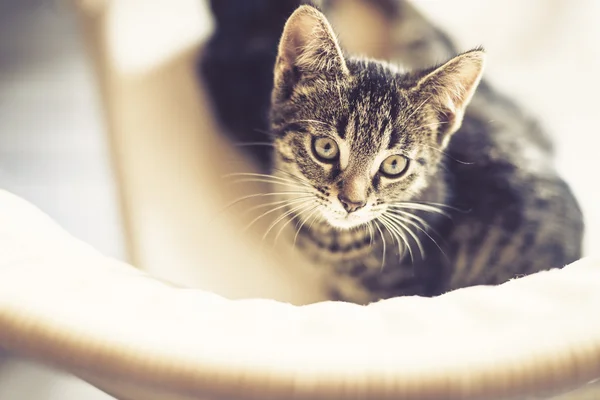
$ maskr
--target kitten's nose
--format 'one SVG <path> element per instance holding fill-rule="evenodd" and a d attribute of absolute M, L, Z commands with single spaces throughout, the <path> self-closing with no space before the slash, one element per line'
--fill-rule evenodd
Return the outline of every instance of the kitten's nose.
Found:
<path fill-rule="evenodd" d="M 366 205 L 366 201 L 364 200 L 352 200 L 346 197 L 342 194 L 340 193 L 338 196 L 339 201 L 340 201 L 344 208 L 348 213 L 354 212 L 362 208 Z"/>

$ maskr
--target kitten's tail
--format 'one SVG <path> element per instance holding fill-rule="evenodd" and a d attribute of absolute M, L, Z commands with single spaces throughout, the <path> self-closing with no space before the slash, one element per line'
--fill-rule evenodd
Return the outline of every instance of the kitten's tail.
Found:
<path fill-rule="evenodd" d="M 225 129 L 233 135 L 235 140 L 242 143 L 259 142 L 269 142 L 268 131 L 268 113 L 273 82 L 273 70 L 277 53 L 277 47 L 286 20 L 298 6 L 305 2 L 301 0 L 210 0 L 210 6 L 214 17 L 215 27 L 214 33 L 205 46 L 198 62 L 198 74 L 204 81 L 209 96 L 213 103 L 215 113 Z M 269 165 L 271 150 L 269 146 L 257 146 L 251 152 L 263 166 Z"/>

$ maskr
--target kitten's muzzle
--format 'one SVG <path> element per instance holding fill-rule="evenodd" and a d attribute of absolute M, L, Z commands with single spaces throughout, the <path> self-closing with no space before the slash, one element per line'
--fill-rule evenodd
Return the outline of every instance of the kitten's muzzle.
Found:
<path fill-rule="evenodd" d="M 338 198 L 345 210 L 349 213 L 354 212 L 362 208 L 366 205 L 366 200 L 360 199 L 351 199 L 345 196 L 341 193 L 339 195 L 338 193 Z"/>

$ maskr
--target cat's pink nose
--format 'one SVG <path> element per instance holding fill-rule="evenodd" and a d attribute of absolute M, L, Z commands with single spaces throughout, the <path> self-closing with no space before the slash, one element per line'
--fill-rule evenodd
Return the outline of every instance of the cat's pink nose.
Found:
<path fill-rule="evenodd" d="M 338 196 L 339 201 L 340 201 L 344 208 L 348 213 L 354 212 L 362 208 L 366 205 L 366 201 L 364 200 L 353 200 L 346 197 L 340 193 Z"/>

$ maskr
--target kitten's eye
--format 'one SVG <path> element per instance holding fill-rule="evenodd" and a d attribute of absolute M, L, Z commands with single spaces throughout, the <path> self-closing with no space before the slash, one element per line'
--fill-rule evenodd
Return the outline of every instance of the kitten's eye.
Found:
<path fill-rule="evenodd" d="M 380 171 L 386 176 L 391 177 L 398 177 L 407 170 L 408 166 L 408 159 L 401 155 L 392 155 L 383 161 L 380 167 Z"/>
<path fill-rule="evenodd" d="M 323 161 L 330 162 L 336 160 L 339 154 L 339 149 L 337 143 L 333 140 L 329 138 L 317 138 L 313 140 L 313 150 L 316 156 Z"/>

